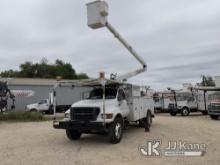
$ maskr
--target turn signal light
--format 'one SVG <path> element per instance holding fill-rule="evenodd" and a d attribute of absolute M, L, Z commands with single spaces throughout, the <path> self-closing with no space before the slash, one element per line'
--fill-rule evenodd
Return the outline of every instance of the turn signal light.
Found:
<path fill-rule="evenodd" d="M 100 116 L 104 119 L 112 119 L 113 118 L 113 114 L 111 113 L 106 113 L 108 114 L 103 114 Z"/>

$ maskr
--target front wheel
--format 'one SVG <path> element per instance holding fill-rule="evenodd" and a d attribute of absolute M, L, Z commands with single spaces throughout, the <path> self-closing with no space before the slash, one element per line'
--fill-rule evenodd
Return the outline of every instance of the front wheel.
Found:
<path fill-rule="evenodd" d="M 183 108 L 181 111 L 182 116 L 189 116 L 190 111 L 189 110 L 188 108 Z"/>
<path fill-rule="evenodd" d="M 80 138 L 82 134 L 81 132 L 77 130 L 67 129 L 66 128 L 66 133 L 67 137 L 71 140 L 76 140 L 80 139 Z"/>
<path fill-rule="evenodd" d="M 122 117 L 117 117 L 114 121 L 109 127 L 109 131 L 108 136 L 109 136 L 109 140 L 112 144 L 116 144 L 120 142 L 122 138 L 123 134 L 123 121 Z"/>
<path fill-rule="evenodd" d="M 216 120 L 220 117 L 216 115 L 210 115 L 211 119 Z"/>

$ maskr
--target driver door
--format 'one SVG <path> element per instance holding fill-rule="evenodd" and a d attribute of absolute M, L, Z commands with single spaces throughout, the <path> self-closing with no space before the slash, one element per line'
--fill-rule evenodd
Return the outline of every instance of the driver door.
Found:
<path fill-rule="evenodd" d="M 48 110 L 49 106 L 48 102 L 46 101 L 48 100 L 41 100 L 38 105 L 38 110 L 43 111 L 44 110 Z"/>
<path fill-rule="evenodd" d="M 118 96 L 117 101 L 118 99 L 118 105 L 120 109 L 123 116 L 123 117 L 127 116 L 129 112 L 129 108 L 127 102 L 124 90 L 123 89 L 119 89 L 118 92 Z"/>

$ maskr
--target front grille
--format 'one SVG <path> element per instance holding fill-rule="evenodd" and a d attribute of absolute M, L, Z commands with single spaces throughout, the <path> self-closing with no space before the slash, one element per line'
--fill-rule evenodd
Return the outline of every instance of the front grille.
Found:
<path fill-rule="evenodd" d="M 100 108 L 94 107 L 73 107 L 75 108 L 71 108 L 71 120 L 86 121 L 95 121 L 97 118 L 100 112 Z"/>

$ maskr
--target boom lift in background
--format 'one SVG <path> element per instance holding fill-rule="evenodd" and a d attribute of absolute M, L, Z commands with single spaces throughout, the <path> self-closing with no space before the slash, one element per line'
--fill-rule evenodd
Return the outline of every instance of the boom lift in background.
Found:
<path fill-rule="evenodd" d="M 12 93 L 10 89 L 8 87 L 7 82 L 0 81 L 0 112 L 3 112 L 8 110 L 8 99 L 9 97 L 12 101 L 11 109 L 14 109 L 15 107 L 14 103 L 15 101 L 15 97 Z"/>

